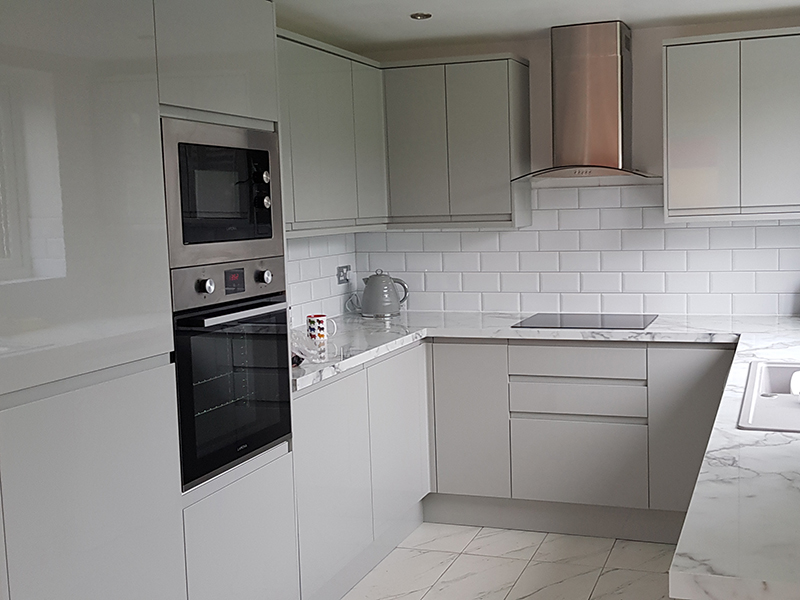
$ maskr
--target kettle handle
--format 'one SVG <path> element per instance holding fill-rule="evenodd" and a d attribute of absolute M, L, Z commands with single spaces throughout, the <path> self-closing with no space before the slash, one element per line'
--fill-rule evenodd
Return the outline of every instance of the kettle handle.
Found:
<path fill-rule="evenodd" d="M 407 300 L 409 293 L 409 288 L 406 282 L 401 279 L 397 278 L 392 278 L 393 282 L 400 285 L 404 289 L 404 294 L 398 303 L 403 304 Z"/>

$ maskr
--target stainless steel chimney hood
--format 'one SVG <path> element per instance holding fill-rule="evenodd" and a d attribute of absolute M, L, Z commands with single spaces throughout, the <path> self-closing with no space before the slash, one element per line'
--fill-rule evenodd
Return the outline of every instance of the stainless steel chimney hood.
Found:
<path fill-rule="evenodd" d="M 552 85 L 553 167 L 533 172 L 514 179 L 516 181 L 527 178 L 553 178 L 627 176 L 639 178 L 658 177 L 633 170 L 631 161 L 632 89 L 631 32 L 627 25 L 620 21 L 605 22 L 556 27 L 551 29 Z"/>

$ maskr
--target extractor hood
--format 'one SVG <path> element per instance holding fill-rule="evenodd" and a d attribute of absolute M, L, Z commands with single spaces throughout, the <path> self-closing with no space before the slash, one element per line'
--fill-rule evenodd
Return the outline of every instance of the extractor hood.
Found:
<path fill-rule="evenodd" d="M 532 172 L 514 179 L 515 181 L 527 178 L 559 178 L 621 176 L 640 178 L 658 177 L 633 170 L 631 161 L 632 89 L 631 31 L 627 25 L 620 21 L 604 22 L 556 27 L 551 29 L 552 85 L 553 167 Z"/>

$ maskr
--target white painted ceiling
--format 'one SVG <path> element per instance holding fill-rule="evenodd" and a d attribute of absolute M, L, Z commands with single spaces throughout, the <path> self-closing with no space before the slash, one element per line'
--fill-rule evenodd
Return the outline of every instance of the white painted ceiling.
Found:
<path fill-rule="evenodd" d="M 634 27 L 743 19 L 758 16 L 776 16 L 800 13 L 800 1 L 796 0 L 274 0 L 279 26 L 353 51 L 382 50 L 410 44 L 475 41 L 532 37 L 554 26 L 576 23 L 619 19 Z M 434 17 L 426 21 L 414 21 L 408 16 L 414 12 L 430 12 Z"/>

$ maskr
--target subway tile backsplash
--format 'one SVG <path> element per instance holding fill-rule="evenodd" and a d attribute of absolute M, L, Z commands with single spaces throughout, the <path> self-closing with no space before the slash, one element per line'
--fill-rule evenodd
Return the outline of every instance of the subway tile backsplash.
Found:
<path fill-rule="evenodd" d="M 663 314 L 718 314 L 751 315 L 800 314 L 800 224 L 796 221 L 777 222 L 663 223 L 662 186 L 542 189 L 533 191 L 533 218 L 531 227 L 513 231 L 424 231 L 350 234 L 288 241 L 290 297 L 294 305 L 293 322 L 299 325 L 307 312 L 321 310 L 332 315 L 342 313 L 346 299 L 359 287 L 360 278 L 379 268 L 406 280 L 411 290 L 409 310 L 434 310 L 526 312 L 651 312 Z M 349 286 L 336 286 L 335 266 L 350 263 L 354 268 Z"/>

